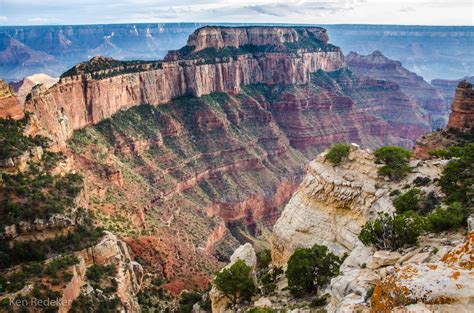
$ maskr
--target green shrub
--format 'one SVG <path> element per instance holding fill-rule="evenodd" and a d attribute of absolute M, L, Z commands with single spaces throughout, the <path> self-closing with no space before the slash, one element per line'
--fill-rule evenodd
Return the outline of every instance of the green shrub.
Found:
<path fill-rule="evenodd" d="M 387 213 L 379 213 L 378 217 L 373 221 L 369 221 L 363 226 L 359 235 L 359 239 L 366 245 L 374 245 L 377 249 L 384 250 L 396 250 L 408 246 L 412 246 L 416 244 L 419 236 L 422 233 L 426 226 L 424 219 L 414 212 L 410 211 L 402 214 L 398 214 L 394 216 Z"/>
<path fill-rule="evenodd" d="M 425 215 L 434 210 L 440 203 L 440 199 L 434 191 L 432 191 L 422 200 L 421 207 L 421 208 L 419 212 L 420 214 Z"/>
<path fill-rule="evenodd" d="M 39 146 L 46 147 L 49 142 L 47 138 L 40 136 L 33 137 L 25 136 L 24 133 L 25 126 L 29 123 L 29 113 L 22 120 L 14 120 L 9 118 L 5 119 L 0 119 L 0 159 L 4 159 L 17 156 L 34 147 Z"/>
<path fill-rule="evenodd" d="M 452 203 L 447 209 L 439 208 L 434 211 L 427 216 L 429 230 L 436 232 L 444 231 L 459 227 L 465 225 L 468 215 L 467 210 L 459 203 Z"/>
<path fill-rule="evenodd" d="M 264 250 L 258 251 L 256 255 L 257 257 L 257 268 L 259 269 L 263 269 L 268 268 L 268 267 L 271 262 L 271 250 L 267 249 Z"/>
<path fill-rule="evenodd" d="M 428 177 L 424 177 L 418 176 L 413 180 L 413 184 L 418 187 L 423 186 L 427 186 L 431 181 L 432 180 Z"/>
<path fill-rule="evenodd" d="M 423 199 L 424 192 L 417 188 L 413 188 L 408 191 L 400 195 L 396 196 L 393 200 L 393 204 L 397 211 L 397 213 L 403 213 L 409 211 L 419 211 L 421 208 L 421 203 Z"/>
<path fill-rule="evenodd" d="M 232 303 L 234 305 L 240 300 L 250 299 L 251 296 L 255 293 L 256 289 L 252 276 L 252 269 L 241 260 L 237 260 L 231 267 L 224 269 L 216 275 L 214 282 L 216 288 L 222 292 Z"/>
<path fill-rule="evenodd" d="M 458 157 L 449 162 L 444 169 L 439 181 L 439 184 L 446 195 L 446 203 L 459 202 L 468 206 L 472 205 L 474 202 L 474 143 L 470 143 L 463 147 L 458 149 L 453 156 Z"/>
<path fill-rule="evenodd" d="M 95 264 L 90 267 L 87 270 L 86 274 L 87 278 L 93 282 L 98 283 L 102 280 L 103 277 L 109 277 L 115 275 L 116 271 L 116 269 L 114 265 L 103 265 Z"/>
<path fill-rule="evenodd" d="M 407 175 L 408 172 L 410 172 L 409 161 L 411 154 L 408 150 L 397 146 L 386 146 L 376 150 L 374 153 L 375 157 L 375 162 L 378 164 L 385 164 L 378 171 L 379 176 L 386 176 L 395 181 L 399 180 Z"/>
<path fill-rule="evenodd" d="M 321 297 L 317 297 L 312 300 L 309 306 L 312 308 L 316 308 L 326 306 L 327 304 L 327 298 L 323 296 Z"/>
<path fill-rule="evenodd" d="M 325 159 L 330 161 L 333 165 L 337 165 L 341 163 L 343 159 L 347 157 L 349 154 L 350 150 L 350 146 L 347 144 L 336 144 L 332 145 L 325 157 Z"/>
<path fill-rule="evenodd" d="M 318 288 L 325 286 L 329 282 L 331 278 L 338 275 L 341 261 L 337 256 L 330 252 L 326 246 L 316 245 L 309 249 L 301 248 L 297 249 L 292 255 L 289 260 L 286 275 L 288 279 L 288 286 L 292 295 L 299 297 L 312 292 L 317 292 Z"/>
<path fill-rule="evenodd" d="M 264 294 L 273 293 L 276 289 L 276 279 L 278 275 L 283 274 L 283 270 L 279 267 L 276 267 L 271 270 L 267 269 L 259 272 L 258 279 L 261 286 L 261 289 Z"/>
<path fill-rule="evenodd" d="M 201 300 L 202 296 L 198 293 L 192 292 L 186 292 L 186 291 L 181 294 L 179 302 L 179 312 L 182 313 L 191 313 L 193 308 L 193 305 Z"/>
<path fill-rule="evenodd" d="M 58 270 L 59 271 L 61 271 L 69 267 L 78 263 L 79 261 L 77 257 L 72 255 L 65 255 L 67 256 L 62 256 L 55 259 L 48 263 L 45 269 L 45 274 L 50 276 L 54 278 L 56 278 Z"/>
<path fill-rule="evenodd" d="M 401 194 L 401 191 L 397 189 L 396 189 L 392 191 L 391 191 L 389 195 L 392 197 L 393 197 L 397 196 Z"/>

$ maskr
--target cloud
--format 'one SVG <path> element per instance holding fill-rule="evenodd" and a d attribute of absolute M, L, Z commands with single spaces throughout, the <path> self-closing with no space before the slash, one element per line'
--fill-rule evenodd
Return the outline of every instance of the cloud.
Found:
<path fill-rule="evenodd" d="M 4 16 L 0 16 L 0 22 L 4 22 L 8 21 L 8 17 Z"/>
<path fill-rule="evenodd" d="M 472 0 L 324 0 L 166 0 L 116 0 L 112 1 L 90 0 L 59 1 L 55 0 L 0 0 L 0 11 L 4 15 L 9 17 L 8 24 L 38 24 L 65 23 L 76 24 L 99 23 L 169 22 L 208 22 L 279 23 L 369 23 L 376 24 L 380 23 L 411 24 L 457 24 L 472 25 Z M 419 15 L 415 12 L 425 12 Z M 5 21 L 0 16 L 0 22 Z"/>

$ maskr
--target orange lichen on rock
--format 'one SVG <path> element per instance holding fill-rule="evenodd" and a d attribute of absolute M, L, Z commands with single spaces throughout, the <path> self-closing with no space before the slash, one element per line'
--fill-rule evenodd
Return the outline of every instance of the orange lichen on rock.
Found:
<path fill-rule="evenodd" d="M 460 246 L 454 249 L 442 257 L 442 261 L 447 264 L 451 265 L 455 264 L 460 267 L 471 271 L 474 267 L 474 232 L 470 232 L 468 236 L 466 241 Z"/>
<path fill-rule="evenodd" d="M 398 307 L 404 307 L 411 304 L 418 303 L 429 305 L 436 305 L 438 309 L 442 308 L 449 311 L 449 305 L 469 305 L 474 297 L 474 292 L 473 288 L 465 288 L 468 286 L 474 286 L 474 276 L 472 271 L 474 232 L 471 232 L 463 243 L 459 245 L 446 254 L 440 261 L 430 264 L 409 264 L 396 269 L 393 274 L 378 282 L 375 288 L 370 301 L 372 312 L 388 312 Z"/>
<path fill-rule="evenodd" d="M 371 308 L 371 312 L 390 312 L 393 308 L 408 305 L 417 302 L 407 298 L 410 293 L 407 287 L 403 286 L 398 286 L 393 275 L 383 282 L 379 282 L 375 287 L 370 301 Z"/>

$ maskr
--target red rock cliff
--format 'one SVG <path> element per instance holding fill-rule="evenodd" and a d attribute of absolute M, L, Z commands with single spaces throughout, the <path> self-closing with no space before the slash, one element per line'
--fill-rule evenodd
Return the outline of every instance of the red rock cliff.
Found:
<path fill-rule="evenodd" d="M 225 36 L 222 44 L 266 43 L 282 42 L 297 43 L 311 48 L 305 49 L 294 49 L 295 45 L 286 47 L 284 51 L 249 53 L 242 50 L 231 56 L 218 55 L 214 58 L 210 57 L 202 58 L 198 55 L 188 54 L 185 59 L 177 61 L 143 62 L 123 62 L 101 57 L 94 58 L 88 62 L 80 64 L 64 74 L 58 83 L 48 89 L 37 88 L 32 91 L 32 96 L 26 103 L 27 109 L 36 113 L 43 125 L 56 140 L 62 141 L 70 137 L 73 130 L 95 123 L 109 117 L 120 110 L 145 103 L 156 105 L 168 102 L 174 98 L 187 95 L 198 96 L 215 92 L 239 93 L 242 85 L 255 83 L 274 84 L 307 84 L 310 79 L 310 74 L 318 70 L 332 71 L 341 68 L 345 63 L 339 48 L 326 44 L 327 38 L 323 29 L 315 28 L 300 28 L 280 27 L 259 27 L 244 33 L 244 28 L 236 28 L 231 41 L 227 32 L 233 28 L 222 28 L 220 36 Z M 191 36 L 190 43 L 199 42 L 199 47 L 204 48 L 206 42 L 211 42 L 209 33 L 215 34 L 219 28 L 201 28 Z M 307 44 L 310 36 L 313 44 Z M 194 46 L 188 46 L 186 50 L 192 50 Z M 277 34 L 272 33 L 276 28 Z"/>
<path fill-rule="evenodd" d="M 237 48 L 243 46 L 248 45 L 265 46 L 263 45 L 278 46 L 284 46 L 285 43 L 297 43 L 307 39 L 314 38 L 326 44 L 329 40 L 326 29 L 318 27 L 293 28 L 291 27 L 261 27 L 257 26 L 253 27 L 216 27 L 211 26 L 197 29 L 189 38 L 187 45 L 193 47 L 196 52 L 208 48 L 214 48 L 218 49 L 226 47 L 233 47 Z"/>

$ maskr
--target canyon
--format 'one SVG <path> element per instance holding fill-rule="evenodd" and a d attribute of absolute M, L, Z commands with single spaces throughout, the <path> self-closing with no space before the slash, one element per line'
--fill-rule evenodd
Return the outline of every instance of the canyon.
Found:
<path fill-rule="evenodd" d="M 376 52 L 368 57 L 349 55 L 347 60 L 339 47 L 330 44 L 326 29 L 319 27 L 262 26 L 256 27 L 223 27 L 207 26 L 193 31 L 184 47 L 169 52 L 162 61 L 124 61 L 98 56 L 74 66 L 62 74 L 58 81 L 44 77 L 24 81 L 17 90 L 33 88 L 29 94 L 23 93 L 19 101 L 8 86 L 2 87 L 0 114 L 13 117 L 24 108 L 30 118 L 27 134 L 48 137 L 48 144 L 42 142 L 47 158 L 51 151 L 61 153 L 62 166 L 58 174 L 81 173 L 84 183 L 80 204 L 105 231 L 95 245 L 111 246 L 117 257 L 75 265 L 71 285 L 66 293 L 76 299 L 81 294 L 78 290 L 89 283 L 83 274 L 86 266 L 113 264 L 117 269 L 117 295 L 122 306 L 136 312 L 140 301 L 155 301 L 161 292 L 176 298 L 183 289 L 205 289 L 216 271 L 232 258 L 232 252 L 244 241 L 266 249 L 272 239 L 274 264 L 284 265 L 292 252 L 302 241 L 324 243 L 340 255 L 358 248 L 356 236 L 361 226 L 381 207 L 388 208 L 388 189 L 377 190 L 376 167 L 370 152 L 359 147 L 376 148 L 385 145 L 397 145 L 412 148 L 419 137 L 445 122 L 440 119 L 447 111 L 442 99 L 424 80 Z M 350 162 L 338 169 L 330 167 L 319 154 L 334 142 L 352 143 Z M 466 92 L 458 98 L 450 123 L 472 128 L 466 118 Z M 382 65 L 373 71 L 379 59 Z M 84 258 L 83 252 L 75 252 Z"/>
<path fill-rule="evenodd" d="M 339 48 L 329 44 L 326 30 L 318 27 L 251 27 L 245 28 L 205 27 L 193 32 L 186 47 L 170 52 L 164 61 L 120 61 L 103 57 L 95 57 L 68 70 L 49 88 L 44 84 L 36 85 L 25 99 L 25 109 L 33 114 L 39 134 L 51 138 L 54 149 L 65 152 L 76 170 L 85 177 L 85 193 L 90 195 L 86 205 L 99 219 L 106 229 L 126 238 L 132 253 L 142 259 L 145 270 L 172 281 L 162 288 L 175 292 L 183 285 L 203 286 L 209 277 L 242 241 L 264 241 L 286 202 L 300 181 L 306 163 L 333 142 L 356 142 L 372 148 L 391 143 L 411 147 L 417 138 L 431 129 L 425 113 L 394 82 L 367 77 L 358 77 L 346 68 L 344 57 Z"/>

